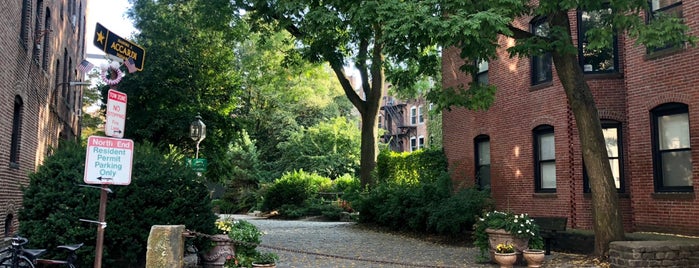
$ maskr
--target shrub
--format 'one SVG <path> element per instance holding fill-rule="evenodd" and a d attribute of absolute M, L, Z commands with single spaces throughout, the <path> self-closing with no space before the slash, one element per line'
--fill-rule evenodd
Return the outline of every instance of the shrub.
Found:
<path fill-rule="evenodd" d="M 231 223 L 231 230 L 228 234 L 235 245 L 235 252 L 239 265 L 243 267 L 250 267 L 253 260 L 259 253 L 256 249 L 257 245 L 260 244 L 263 233 L 255 226 L 249 222 L 244 220 L 236 220 Z"/>
<path fill-rule="evenodd" d="M 184 225 L 189 229 L 205 233 L 213 233 L 216 218 L 212 211 L 208 191 L 202 179 L 184 165 L 184 158 L 174 151 L 165 156 L 150 144 L 136 144 L 134 152 L 131 185 L 109 187 L 115 192 L 108 196 L 106 219 L 108 227 L 105 232 L 103 262 L 105 267 L 138 267 L 144 265 L 145 261 L 147 239 L 152 225 Z M 85 158 L 85 148 L 73 142 L 64 142 L 52 155 L 48 156 L 35 173 L 30 174 L 30 185 L 24 189 L 23 209 L 19 212 L 20 232 L 31 240 L 29 247 L 53 248 L 57 245 L 82 242 L 86 244 L 78 251 L 81 258 L 81 266 L 91 266 L 94 260 L 96 225 L 80 222 L 81 218 L 96 219 L 99 203 L 99 189 L 77 186 L 83 183 L 83 174 Z"/>
<path fill-rule="evenodd" d="M 310 174 L 301 170 L 287 173 L 279 179 L 275 180 L 273 184 L 269 187 L 264 194 L 263 210 L 272 210 L 280 208 L 284 205 L 288 205 L 303 206 L 305 201 L 315 196 L 321 189 L 325 190 L 330 189 L 332 184 L 329 178 L 322 177 L 316 174 Z"/>
<path fill-rule="evenodd" d="M 453 236 L 463 236 L 475 222 L 476 216 L 491 204 L 488 194 L 474 189 L 466 189 L 454 194 L 451 179 L 446 171 L 446 159 L 441 151 L 431 150 L 423 150 L 413 153 L 402 153 L 382 152 L 377 163 L 377 174 L 379 181 L 374 187 L 359 194 L 345 195 L 352 201 L 352 205 L 359 213 L 359 222 L 377 224 L 396 230 L 419 232 L 430 232 Z"/>

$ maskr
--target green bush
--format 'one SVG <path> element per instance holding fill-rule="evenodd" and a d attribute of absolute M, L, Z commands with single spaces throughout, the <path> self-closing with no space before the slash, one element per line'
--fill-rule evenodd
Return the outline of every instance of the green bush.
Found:
<path fill-rule="evenodd" d="M 351 201 L 353 206 L 359 213 L 359 222 L 377 224 L 394 230 L 435 233 L 453 236 L 462 236 L 469 231 L 480 213 L 491 204 L 488 193 L 472 189 L 465 189 L 453 194 L 453 188 L 450 177 L 446 171 L 446 158 L 439 150 L 422 150 L 414 153 L 402 153 L 382 152 L 377 163 L 377 169 L 378 183 L 371 188 L 358 194 L 350 194 L 345 196 Z"/>
<path fill-rule="evenodd" d="M 213 233 L 215 220 L 206 186 L 201 178 L 184 165 L 184 159 L 181 154 L 171 153 L 165 156 L 150 144 L 135 144 L 131 182 L 128 186 L 109 186 L 115 193 L 108 195 L 106 219 L 108 226 L 105 230 L 103 261 L 104 267 L 142 267 L 145 261 L 147 239 L 152 225 L 185 225 L 188 229 L 206 233 Z M 75 143 L 65 142 L 48 157 L 35 173 L 30 174 L 30 184 L 24 190 L 23 208 L 19 213 L 20 233 L 30 239 L 30 247 L 53 248 L 60 244 L 84 242 L 86 244 L 77 252 L 81 258 L 81 266 L 91 266 L 94 260 L 96 225 L 79 221 L 79 219 L 97 219 L 100 193 L 98 189 L 77 186 L 83 184 L 83 174 L 86 148 Z"/>
<path fill-rule="evenodd" d="M 331 189 L 332 183 L 330 179 L 314 174 L 307 173 L 302 170 L 284 174 L 282 177 L 274 181 L 272 185 L 265 191 L 262 209 L 267 210 L 280 209 L 284 205 L 290 205 L 303 206 L 306 200 L 315 197 L 318 192 L 324 190 Z"/>
<path fill-rule="evenodd" d="M 259 253 L 256 249 L 257 245 L 260 244 L 263 233 L 255 226 L 249 222 L 244 220 L 238 220 L 232 222 L 231 230 L 228 234 L 235 245 L 235 253 L 240 267 L 251 267 L 251 264 L 255 257 L 259 255 Z"/>

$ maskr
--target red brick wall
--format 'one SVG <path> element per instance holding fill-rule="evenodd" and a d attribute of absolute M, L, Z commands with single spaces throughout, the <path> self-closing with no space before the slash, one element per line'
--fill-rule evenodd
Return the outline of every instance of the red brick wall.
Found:
<path fill-rule="evenodd" d="M 592 229 L 591 194 L 583 192 L 583 167 L 577 128 L 562 88 L 555 74 L 551 86 L 537 87 L 530 86 L 529 58 L 509 58 L 505 49 L 512 41 L 501 36 L 500 43 L 503 47 L 499 52 L 498 60 L 490 62 L 489 81 L 498 87 L 496 100 L 488 111 L 469 111 L 459 107 L 443 113 L 443 143 L 455 184 L 463 186 L 473 185 L 475 176 L 473 139 L 482 134 L 490 136 L 492 194 L 499 209 L 508 209 L 537 216 L 567 216 L 571 228 Z M 675 54 L 648 60 L 644 47 L 636 47 L 633 40 L 620 36 L 619 61 L 621 73 L 617 75 L 587 75 L 586 80 L 594 95 L 601 119 L 615 120 L 622 123 L 622 141 L 625 190 L 619 200 L 626 231 L 673 231 L 689 234 L 699 234 L 699 225 L 695 220 L 699 214 L 699 204 L 693 195 L 655 195 L 653 185 L 649 110 L 669 100 L 689 104 L 690 122 L 699 122 L 698 91 L 691 86 L 699 84 L 696 65 L 699 55 L 696 48 L 689 48 Z M 548 124 L 554 126 L 556 147 L 557 192 L 553 194 L 534 194 L 533 145 L 532 129 L 541 124 Z M 443 60 L 443 86 L 448 87 L 468 83 L 471 79 L 457 69 L 463 62 L 454 48 L 444 49 Z M 689 26 L 696 30 L 699 22 L 699 2 L 683 2 L 684 14 Z M 699 127 L 691 126 L 692 147 L 699 147 Z M 527 30 L 529 18 L 524 18 L 514 23 Z M 576 36 L 575 13 L 570 12 L 573 36 Z M 693 158 L 699 157 L 699 150 L 693 150 Z"/>
<path fill-rule="evenodd" d="M 53 32 L 49 33 L 48 71 L 41 68 L 41 57 L 38 63 L 33 58 L 33 48 L 35 40 L 43 41 L 42 34 L 35 32 L 36 1 L 28 1 L 33 5 L 31 14 L 29 30 L 29 43 L 25 46 L 20 40 L 22 0 L 5 2 L 0 12 L 4 18 L 12 18 L 0 24 L 0 60 L 3 64 L 0 72 L 0 133 L 0 230 L 5 230 L 5 219 L 11 214 L 13 215 L 12 230 L 16 231 L 18 227 L 17 214 L 22 204 L 21 186 L 25 186 L 29 183 L 27 175 L 35 170 L 47 154 L 49 147 L 58 145 L 58 132 L 70 132 L 71 126 L 60 125 L 48 107 L 49 93 L 55 89 L 55 73 L 62 70 L 55 70 L 55 61 L 60 59 L 62 67 L 64 51 L 66 51 L 73 64 L 70 69 L 74 81 L 76 76 L 75 67 L 82 58 L 83 35 L 79 31 L 83 31 L 84 23 L 72 28 L 67 3 L 64 3 L 64 10 L 59 9 L 62 1 L 43 1 L 45 5 L 41 9 L 41 29 L 43 29 L 45 10 L 49 8 L 51 15 L 51 28 Z M 19 167 L 11 167 L 9 163 L 15 96 L 22 98 L 23 106 L 19 147 Z M 75 12 L 84 18 L 86 1 L 76 1 Z M 74 122 L 78 115 L 74 109 L 68 119 Z M 73 125 L 73 132 L 78 133 L 77 125 Z M 0 239 L 5 234 L 0 231 Z M 82 19 L 75 22 L 85 21 Z M 78 10 L 81 6 L 83 10 Z"/>

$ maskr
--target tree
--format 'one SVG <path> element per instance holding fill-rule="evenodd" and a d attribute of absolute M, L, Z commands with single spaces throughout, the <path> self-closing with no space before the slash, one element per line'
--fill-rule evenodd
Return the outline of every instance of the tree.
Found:
<path fill-rule="evenodd" d="M 284 172 L 290 172 L 298 169 L 334 179 L 346 174 L 354 175 L 359 165 L 359 153 L 360 134 L 356 127 L 356 123 L 349 120 L 343 117 L 337 117 L 326 122 L 321 122 L 314 126 L 307 128 L 303 128 L 296 132 L 292 133 L 288 140 L 278 145 L 282 153 L 281 158 L 277 163 L 284 168 Z"/>
<path fill-rule="evenodd" d="M 416 50 L 406 51 L 401 39 L 385 38 L 390 32 L 396 30 L 388 26 L 385 21 L 400 16 L 398 12 L 404 11 L 394 7 L 398 0 L 383 1 L 369 1 L 357 2 L 337 0 L 324 1 L 298 0 L 286 1 L 236 0 L 237 7 L 247 11 L 252 21 L 260 20 L 287 31 L 298 40 L 298 47 L 291 56 L 297 55 L 313 62 L 326 61 L 335 74 L 346 96 L 358 111 L 361 117 L 361 139 L 360 180 L 363 187 L 371 183 L 371 173 L 376 165 L 378 129 L 378 113 L 386 83 L 387 58 L 395 59 L 395 63 L 406 62 L 419 62 L 423 65 L 412 65 L 433 69 L 437 68 L 438 56 L 435 52 L 434 47 L 422 48 Z M 422 77 L 425 70 L 421 68 L 411 69 L 413 76 L 404 76 L 406 85 Z M 349 65 L 353 65 L 359 73 L 358 85 L 353 85 L 352 80 L 347 70 Z"/>
<path fill-rule="evenodd" d="M 257 32 L 248 32 L 245 39 L 235 44 L 236 62 L 235 68 L 242 78 L 240 82 L 243 92 L 239 97 L 240 101 L 235 113 L 241 128 L 246 130 L 258 149 L 261 168 L 265 172 L 260 176 L 264 181 L 280 177 L 285 170 L 276 164 L 282 153 L 276 145 L 287 140 L 291 134 L 304 127 L 309 127 L 339 116 L 351 117 L 344 107 L 350 105 L 346 99 L 337 98 L 343 96 L 342 89 L 334 81 L 333 74 L 326 64 L 310 63 L 302 59 L 289 57 L 287 51 L 294 50 L 294 38 L 284 31 L 278 31 L 269 25 L 256 25 Z"/>
<path fill-rule="evenodd" d="M 476 62 L 495 57 L 498 46 L 497 37 L 501 35 L 512 38 L 517 42 L 509 48 L 510 56 L 525 57 L 550 53 L 577 124 L 586 170 L 590 180 L 595 237 L 595 255 L 602 256 L 607 254 L 609 242 L 625 238 L 613 180 L 596 105 L 576 56 L 577 49 L 572 41 L 569 17 L 570 10 L 610 10 L 599 15 L 603 26 L 587 32 L 590 49 L 602 49 L 608 45 L 610 37 L 616 33 L 626 33 L 639 44 L 644 44 L 650 49 L 695 43 L 695 38 L 687 35 L 689 29 L 680 19 L 664 13 L 647 21 L 642 17 L 633 14 L 650 14 L 648 2 L 635 0 L 606 1 L 602 0 L 577 1 L 541 0 L 535 6 L 527 0 L 451 1 L 434 0 L 430 1 L 405 1 L 398 3 L 395 8 L 403 11 L 404 20 L 392 21 L 395 38 L 404 38 L 406 48 L 413 49 L 439 44 L 444 47 L 457 47 L 466 63 L 460 68 L 471 75 L 477 72 Z M 470 88 L 451 88 L 431 92 L 430 97 L 441 109 L 456 106 L 487 108 L 491 101 L 495 87 L 470 82 Z M 521 16 L 534 16 L 548 23 L 547 35 L 536 35 L 518 27 L 513 22 Z"/>
<path fill-rule="evenodd" d="M 131 0 L 132 7 L 128 12 L 139 32 L 132 38 L 147 51 L 143 71 L 126 75 L 117 89 L 128 94 L 128 101 L 125 137 L 139 141 L 150 141 L 162 148 L 167 148 L 171 145 L 186 149 L 193 155 L 195 143 L 189 137 L 189 126 L 197 114 L 201 115 L 207 127 L 207 138 L 201 142 L 201 156 L 209 159 L 207 178 L 216 181 L 228 177 L 231 167 L 225 165 L 231 162 L 222 160 L 236 131 L 235 120 L 231 117 L 240 91 L 239 80 L 234 68 L 234 52 L 230 45 L 236 42 L 240 31 L 235 20 L 235 10 L 228 0 L 165 1 Z"/>

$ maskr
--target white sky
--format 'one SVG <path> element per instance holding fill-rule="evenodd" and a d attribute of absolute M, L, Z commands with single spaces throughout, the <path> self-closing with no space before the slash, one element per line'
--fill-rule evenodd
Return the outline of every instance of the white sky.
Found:
<path fill-rule="evenodd" d="M 87 8 L 86 29 L 85 41 L 87 48 L 86 52 L 89 54 L 95 54 L 104 55 L 105 53 L 95 46 L 93 44 L 94 33 L 96 23 L 98 22 L 111 31 L 119 36 L 130 40 L 133 33 L 136 31 L 132 24 L 131 20 L 126 17 L 125 13 L 130 6 L 128 0 L 88 0 Z M 97 60 L 90 58 L 89 60 L 97 65 L 99 60 Z"/>

